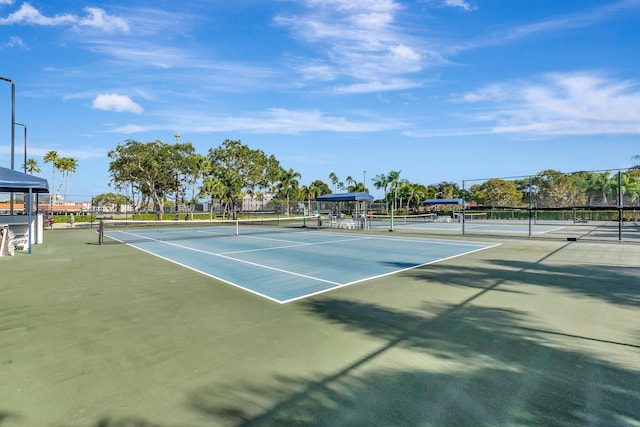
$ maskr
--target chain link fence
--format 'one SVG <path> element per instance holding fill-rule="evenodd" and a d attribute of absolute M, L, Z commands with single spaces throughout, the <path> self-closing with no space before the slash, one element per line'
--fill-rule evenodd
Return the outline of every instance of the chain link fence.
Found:
<path fill-rule="evenodd" d="M 612 170 L 584 171 L 569 173 L 549 171 L 535 175 L 463 180 L 463 189 L 467 202 L 459 220 L 463 234 L 474 234 L 526 236 L 530 238 L 558 238 L 570 240 L 586 239 L 591 240 L 640 242 L 640 169 L 614 169 Z"/>

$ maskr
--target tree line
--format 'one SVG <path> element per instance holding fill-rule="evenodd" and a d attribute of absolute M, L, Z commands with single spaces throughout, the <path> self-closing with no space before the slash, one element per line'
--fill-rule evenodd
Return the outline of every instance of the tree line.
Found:
<path fill-rule="evenodd" d="M 301 174 L 293 169 L 284 168 L 275 156 L 250 147 L 237 140 L 226 139 L 218 148 L 210 148 L 206 155 L 198 154 L 191 143 L 166 144 L 158 140 L 144 143 L 133 140 L 127 140 L 108 153 L 110 160 L 109 171 L 112 185 L 125 195 L 102 195 L 96 198 L 95 203 L 131 204 L 137 211 L 151 205 L 160 218 L 168 202 L 182 207 L 183 211 L 192 213 L 199 200 L 208 199 L 212 207 L 215 201 L 224 206 L 224 213 L 235 213 L 241 204 L 244 193 L 250 193 L 260 201 L 268 191 L 285 203 L 288 214 L 291 200 L 310 202 L 319 196 L 339 191 L 358 192 L 369 192 L 365 182 L 359 182 L 348 175 L 343 182 L 333 171 L 329 175 L 329 184 L 317 178 L 307 186 L 300 186 Z M 560 207 L 597 204 L 607 205 L 618 192 L 618 179 L 609 172 L 578 172 L 567 174 L 553 170 L 545 170 L 534 176 L 511 180 L 496 178 L 461 189 L 456 183 L 443 181 L 437 184 L 425 185 L 401 178 L 401 170 L 378 174 L 371 180 L 375 188 L 383 191 L 385 211 L 392 207 L 397 211 L 419 211 L 424 200 L 432 198 L 463 198 L 469 203 L 490 207 L 519 207 L 534 202 L 539 206 L 555 206 Z M 640 168 L 625 172 L 622 176 L 623 194 L 636 204 L 640 195 Z"/>
<path fill-rule="evenodd" d="M 301 174 L 293 169 L 283 167 L 275 156 L 250 147 L 237 140 L 226 139 L 217 148 L 210 148 L 206 155 L 197 154 L 191 142 L 168 144 L 158 140 L 144 143 L 129 139 L 108 152 L 110 183 L 119 193 L 107 193 L 94 197 L 94 205 L 131 206 L 138 212 L 151 206 L 160 218 L 166 205 L 181 206 L 183 211 L 192 213 L 200 200 L 207 199 L 212 207 L 216 201 L 224 207 L 224 213 L 235 213 L 247 192 L 260 201 L 268 193 L 285 205 L 288 214 L 292 200 L 310 202 L 322 195 L 337 192 L 369 192 L 367 185 L 348 175 L 343 181 L 333 172 L 329 173 L 327 182 L 317 179 L 306 185 L 300 185 Z M 554 170 L 545 170 L 533 176 L 510 179 L 493 178 L 461 189 L 457 183 L 444 181 L 427 185 L 401 178 L 402 171 L 394 170 L 376 175 L 370 180 L 374 187 L 384 193 L 382 201 L 386 214 L 391 207 L 396 211 L 412 212 L 420 210 L 425 199 L 448 198 L 462 198 L 468 203 L 484 207 L 525 207 L 534 203 L 537 207 L 606 206 L 616 201 L 621 193 L 626 203 L 636 206 L 640 201 L 640 164 L 618 175 L 608 171 L 592 172 L 583 171 L 567 174 Z M 64 184 L 63 201 L 67 196 L 71 175 L 76 172 L 78 161 L 70 157 L 61 157 L 52 149 L 44 155 L 44 162 L 52 164 L 52 187 L 58 195 Z M 41 172 L 35 159 L 29 159 L 25 165 L 31 174 Z M 56 190 L 56 171 L 62 175 L 62 181 Z M 639 154 L 632 159 L 640 160 Z"/>

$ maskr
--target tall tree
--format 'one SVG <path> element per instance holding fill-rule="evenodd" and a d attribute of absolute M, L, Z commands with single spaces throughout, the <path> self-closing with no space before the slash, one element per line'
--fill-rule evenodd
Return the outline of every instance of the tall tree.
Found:
<path fill-rule="evenodd" d="M 397 196 L 398 191 L 399 187 L 399 179 L 401 171 L 390 171 L 387 176 L 387 180 L 391 187 L 393 203 L 393 209 L 396 210 Z"/>
<path fill-rule="evenodd" d="M 498 178 L 494 178 L 488 180 L 481 184 L 472 186 L 471 189 L 471 198 L 480 204 L 492 207 L 514 207 L 519 205 L 523 198 L 522 191 L 518 190 L 515 182 L 505 180 Z"/>
<path fill-rule="evenodd" d="M 64 182 L 65 188 L 63 197 L 63 201 L 66 202 L 71 174 L 75 173 L 78 166 L 78 163 L 76 159 L 69 157 L 58 158 L 57 167 L 61 172 Z"/>
<path fill-rule="evenodd" d="M 280 180 L 277 186 L 278 192 L 286 198 L 286 205 L 287 217 L 290 213 L 290 194 L 296 191 L 300 182 L 296 179 L 301 178 L 300 173 L 290 168 L 289 170 L 285 171 L 281 174 Z"/>
<path fill-rule="evenodd" d="M 50 209 L 51 211 L 56 196 L 55 191 L 55 173 L 57 169 L 57 164 L 59 157 L 57 151 L 53 150 L 49 150 L 44 156 L 44 163 L 52 163 L 52 182 L 51 187 L 54 194 L 49 194 L 50 200 Z"/>
<path fill-rule="evenodd" d="M 209 175 L 216 178 L 222 182 L 225 188 L 225 206 L 231 205 L 235 214 L 236 206 L 241 199 L 244 190 L 259 188 L 267 188 L 275 184 L 280 177 L 282 169 L 274 156 L 267 156 L 263 151 L 252 149 L 240 141 L 235 141 L 226 139 L 218 148 L 209 150 L 208 156 L 211 163 L 211 170 Z"/>
<path fill-rule="evenodd" d="M 210 176 L 204 177 L 203 183 L 200 189 L 199 197 L 202 198 L 206 197 L 210 197 L 210 219 L 214 218 L 213 217 L 213 213 L 214 203 L 217 198 L 222 204 L 222 200 L 226 193 L 226 189 L 224 183 L 220 179 Z"/>
<path fill-rule="evenodd" d="M 608 197 L 611 193 L 613 181 L 610 176 L 610 172 L 602 172 L 592 173 L 586 180 L 586 191 L 589 204 L 593 204 L 597 199 L 601 200 L 601 203 L 606 206 L 608 203 Z"/>
<path fill-rule="evenodd" d="M 333 172 L 332 171 L 329 175 L 329 178 L 333 186 L 334 191 L 336 190 L 340 181 L 336 174 Z"/>
<path fill-rule="evenodd" d="M 39 173 L 42 171 L 41 170 L 38 163 L 35 159 L 31 158 L 30 157 L 27 161 L 26 165 L 22 166 L 27 170 L 29 174 L 34 175 L 35 173 Z"/>
<path fill-rule="evenodd" d="M 210 161 L 206 156 L 194 153 L 189 155 L 185 158 L 186 174 L 187 182 L 191 189 L 191 196 L 189 202 L 189 212 L 192 220 L 193 218 L 194 210 L 196 202 L 197 190 L 198 185 L 202 177 L 208 173 L 211 169 L 211 165 Z"/>
<path fill-rule="evenodd" d="M 382 189 L 384 193 L 384 198 L 386 203 L 387 199 L 388 187 L 390 182 L 387 174 L 378 174 L 372 179 L 375 188 L 379 190 Z M 385 208 L 387 215 L 388 213 L 389 205 L 385 203 Z"/>
<path fill-rule="evenodd" d="M 127 140 L 124 145 L 118 145 L 115 150 L 110 151 L 108 155 L 112 160 L 109 167 L 112 183 L 119 186 L 135 183 L 136 188 L 152 200 L 159 219 L 161 220 L 167 195 L 179 191 L 180 182 L 177 182 L 182 174 L 186 173 L 184 158 L 193 153 L 194 149 L 190 143 L 169 145 L 158 140 L 146 143 L 131 140 Z"/>

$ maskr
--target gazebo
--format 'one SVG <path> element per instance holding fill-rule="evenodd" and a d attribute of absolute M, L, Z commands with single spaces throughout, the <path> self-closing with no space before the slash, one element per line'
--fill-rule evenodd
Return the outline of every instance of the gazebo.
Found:
<path fill-rule="evenodd" d="M 31 244 L 39 241 L 37 232 L 39 228 L 36 223 L 35 234 L 33 232 L 33 209 L 32 207 L 34 194 L 49 193 L 48 180 L 3 167 L 0 167 L 0 193 L 23 193 L 29 197 L 25 200 L 25 208 L 27 212 L 28 219 L 26 226 L 29 238 L 28 253 L 31 253 Z M 24 216 L 11 215 L 0 216 L 0 223 L 10 226 L 19 224 L 24 227 Z"/>
<path fill-rule="evenodd" d="M 373 201 L 374 197 L 368 193 L 364 192 L 351 192 L 347 193 L 343 193 L 327 194 L 320 196 L 316 199 L 317 203 L 318 221 L 318 226 L 321 226 L 321 217 L 320 215 L 322 202 L 335 202 L 333 203 L 354 201 L 359 202 L 364 202 L 363 217 L 364 221 L 363 224 L 363 228 L 367 228 L 366 220 L 367 204 Z M 352 219 L 351 223 L 346 222 L 348 228 L 354 228 L 355 226 Z"/>

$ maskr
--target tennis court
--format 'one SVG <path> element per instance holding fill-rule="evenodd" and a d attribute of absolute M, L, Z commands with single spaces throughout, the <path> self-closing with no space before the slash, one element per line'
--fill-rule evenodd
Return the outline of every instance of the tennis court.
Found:
<path fill-rule="evenodd" d="M 555 232 L 569 225 L 567 221 L 547 222 L 540 221 L 532 225 L 530 229 L 528 221 L 514 220 L 487 220 L 486 217 L 480 220 L 470 219 L 465 220 L 465 231 L 492 234 L 512 234 L 527 235 L 530 230 L 532 234 L 539 235 Z M 438 217 L 435 213 L 422 215 L 400 216 L 396 218 L 392 222 L 390 216 L 372 216 L 371 224 L 372 228 L 393 228 L 404 229 L 411 230 L 457 232 L 461 231 L 461 225 L 457 217 L 454 221 L 451 217 L 445 216 Z"/>
<path fill-rule="evenodd" d="M 302 227 L 301 223 L 273 227 L 264 221 L 237 221 L 185 226 L 158 225 L 144 228 L 108 229 L 104 235 L 110 238 L 279 303 L 286 303 L 357 283 L 493 247 L 495 243 L 377 236 L 364 233 L 346 233 L 319 231 Z"/>
<path fill-rule="evenodd" d="M 130 240 L 126 245 L 108 238 L 99 246 L 95 229 L 48 229 L 44 244 L 34 246 L 33 253 L 0 258 L 0 367 L 0 426 L 5 427 L 58 426 L 91 427 L 153 427 L 344 426 L 499 425 L 624 426 L 640 424 L 640 334 L 640 263 L 637 244 L 486 237 L 500 244 L 488 250 L 475 250 L 475 237 L 447 235 L 446 240 L 405 238 L 425 233 L 348 230 L 255 231 L 250 235 L 184 238 L 177 229 L 153 242 L 152 227 L 133 228 L 106 229 Z M 262 252 L 273 253 L 292 264 L 286 270 L 298 269 L 296 261 L 312 248 L 315 255 L 334 254 L 318 260 L 307 273 L 343 284 L 357 279 L 336 279 L 327 272 L 338 267 L 323 265 L 336 257 L 356 258 L 355 251 L 372 258 L 363 268 L 376 269 L 378 264 L 396 263 L 389 271 L 405 270 L 286 304 L 277 304 L 175 263 L 194 257 L 204 264 L 214 263 L 229 275 L 229 264 L 268 263 Z M 447 255 L 439 243 L 470 245 L 456 249 L 474 252 L 414 268 L 416 264 Z M 256 281 L 275 280 L 268 268 L 249 269 Z M 173 262 L 146 253 L 164 247 Z M 418 259 L 403 259 L 414 254 L 405 247 L 420 247 Z M 279 277 L 289 286 L 299 283 L 288 275 Z M 398 251 L 402 251 L 402 259 L 378 256 Z M 219 255 L 195 255 L 204 249 Z"/>

